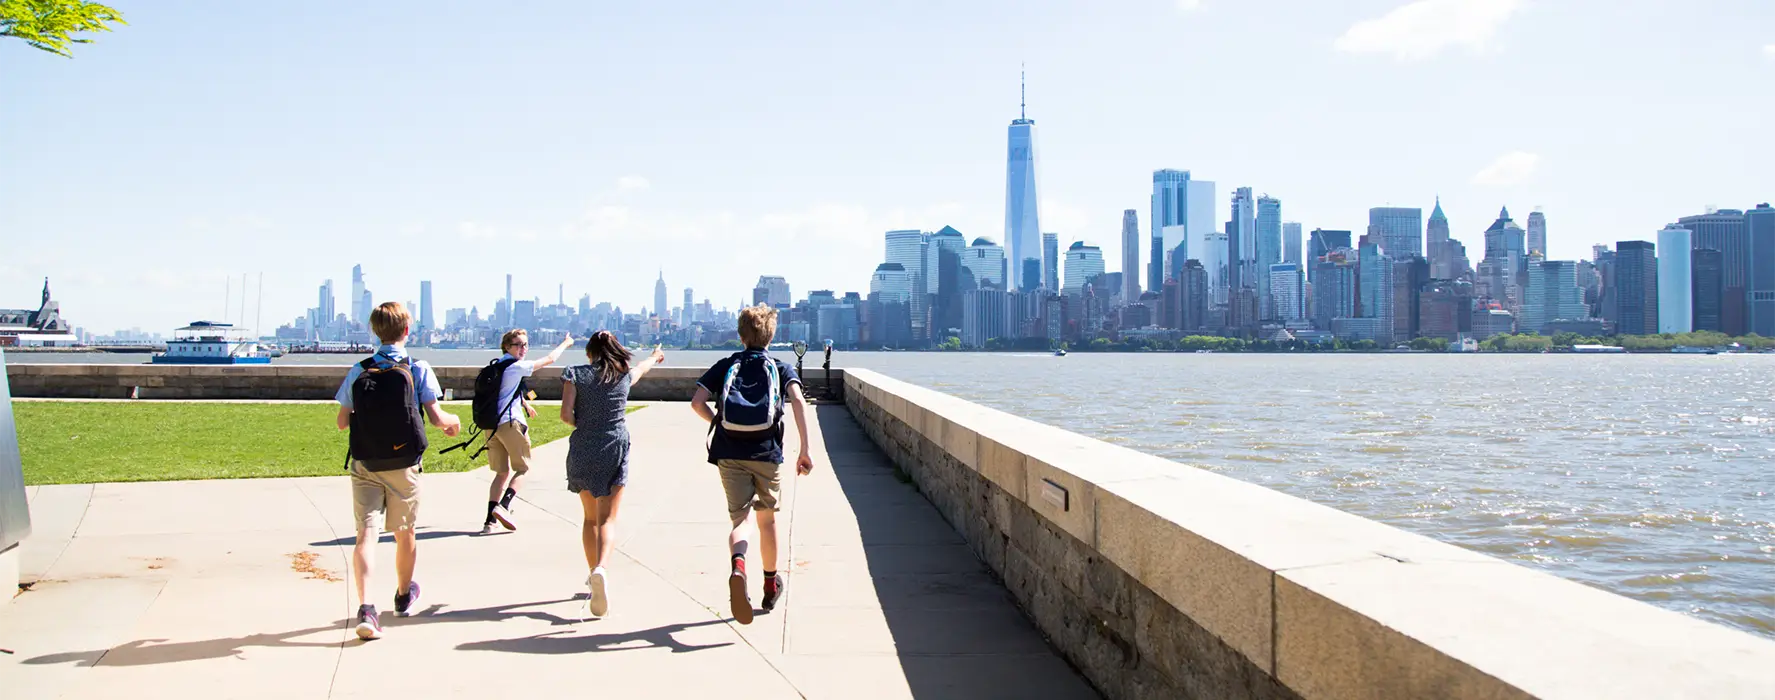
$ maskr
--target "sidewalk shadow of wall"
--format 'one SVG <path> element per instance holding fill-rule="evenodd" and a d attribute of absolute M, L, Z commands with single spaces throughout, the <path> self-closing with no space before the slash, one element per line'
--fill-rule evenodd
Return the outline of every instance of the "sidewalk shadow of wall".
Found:
<path fill-rule="evenodd" d="M 993 698 L 1097 698 L 1087 683 L 1053 651 L 1039 631 L 1023 615 L 1008 592 L 911 479 L 876 446 L 844 405 L 816 408 L 834 475 L 858 522 L 867 568 L 894 643 L 900 665 L 913 697 L 923 700 Z"/>

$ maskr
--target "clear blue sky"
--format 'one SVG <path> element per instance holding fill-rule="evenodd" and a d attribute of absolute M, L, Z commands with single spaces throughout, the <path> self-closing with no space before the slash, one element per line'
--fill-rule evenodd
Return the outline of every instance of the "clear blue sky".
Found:
<path fill-rule="evenodd" d="M 1028 62 L 1030 116 L 1037 121 L 1043 228 L 1102 246 L 1111 271 L 1119 267 L 1120 210 L 1137 208 L 1145 232 L 1152 169 L 1185 168 L 1216 183 L 1221 220 L 1232 186 L 1248 185 L 1282 199 L 1284 218 L 1313 227 L 1362 229 L 1371 205 L 1423 206 L 1440 194 L 1456 235 L 1477 255 L 1481 232 L 1504 204 L 1521 220 L 1537 205 L 1546 210 L 1553 258 L 1585 257 L 1592 243 L 1647 238 L 1677 216 L 1775 199 L 1775 6 L 1766 0 L 1353 0 L 1349 2 L 1178 0 L 1071 2 L 730 3 L 144 2 L 115 1 L 131 23 L 62 59 L 6 41 L 0 55 L 0 306 L 34 305 L 45 274 L 72 320 L 96 332 L 131 326 L 160 331 L 221 312 L 226 276 L 265 272 L 265 328 L 302 314 L 325 277 L 347 290 L 351 264 L 362 262 L 378 299 L 417 300 L 419 279 L 434 279 L 436 308 L 493 304 L 511 270 L 519 298 L 591 295 L 635 311 L 652 303 L 653 280 L 662 267 L 675 305 L 686 286 L 724 306 L 746 297 L 758 274 L 786 275 L 797 297 L 814 288 L 865 291 L 888 229 L 954 227 L 1002 239 L 1006 125 L 1016 116 L 1018 62 Z"/>

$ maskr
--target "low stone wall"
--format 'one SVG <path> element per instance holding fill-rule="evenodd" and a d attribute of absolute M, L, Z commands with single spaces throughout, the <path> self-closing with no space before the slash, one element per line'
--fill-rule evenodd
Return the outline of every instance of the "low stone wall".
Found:
<path fill-rule="evenodd" d="M 845 373 L 846 403 L 867 432 L 957 529 L 1060 651 L 1109 698 L 1775 698 L 1775 642 L 1671 612 L 1253 485 L 1077 435 L 862 370 Z"/>
<path fill-rule="evenodd" d="M 306 365 L 256 365 L 228 366 L 124 364 L 9 364 L 6 368 L 14 396 L 35 398 L 325 400 L 333 399 L 346 371 L 345 367 Z M 703 367 L 657 367 L 632 389 L 631 398 L 638 400 L 689 400 Z M 478 367 L 434 366 L 441 387 L 458 399 L 472 398 Z M 541 369 L 528 383 L 541 399 L 558 400 L 560 395 L 560 367 Z M 810 395 L 819 396 L 826 390 L 825 372 L 810 368 L 803 379 Z M 834 391 L 843 391 L 842 370 L 832 370 Z"/>

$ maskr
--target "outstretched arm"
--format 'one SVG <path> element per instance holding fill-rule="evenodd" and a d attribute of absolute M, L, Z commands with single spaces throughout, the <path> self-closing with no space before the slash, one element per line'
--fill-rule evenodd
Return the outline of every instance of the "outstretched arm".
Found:
<path fill-rule="evenodd" d="M 635 368 L 631 372 L 631 383 L 637 382 L 649 371 L 656 365 L 664 360 L 663 350 L 657 345 L 656 348 L 649 358 L 643 361 Z"/>
<path fill-rule="evenodd" d="M 540 369 L 551 365 L 558 361 L 565 350 L 573 344 L 574 340 L 570 333 L 568 334 L 561 343 L 554 348 L 545 358 L 536 361 L 534 365 L 534 369 Z"/>

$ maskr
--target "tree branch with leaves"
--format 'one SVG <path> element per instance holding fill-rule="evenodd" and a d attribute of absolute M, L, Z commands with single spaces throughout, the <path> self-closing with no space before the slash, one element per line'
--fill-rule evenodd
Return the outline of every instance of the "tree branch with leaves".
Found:
<path fill-rule="evenodd" d="M 113 24 L 127 24 L 117 10 L 102 4 L 80 0 L 0 0 L 0 38 L 17 38 L 38 49 L 66 57 L 72 58 L 72 45 L 91 43 L 91 39 L 73 37 L 75 33 L 110 31 Z"/>

